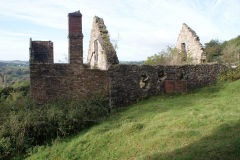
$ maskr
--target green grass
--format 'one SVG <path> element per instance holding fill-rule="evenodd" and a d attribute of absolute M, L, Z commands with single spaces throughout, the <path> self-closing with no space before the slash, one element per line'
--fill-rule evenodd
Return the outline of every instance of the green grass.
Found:
<path fill-rule="evenodd" d="M 92 159 L 100 159 L 104 160 L 111 159 L 178 159 L 186 160 L 199 159 L 205 160 L 224 159 L 240 159 L 240 80 L 231 83 L 227 83 L 196 90 L 185 95 L 165 96 L 154 97 L 130 106 L 114 114 L 109 118 L 100 124 L 83 131 L 76 135 L 68 138 L 55 140 L 51 145 L 45 146 L 35 147 L 33 151 L 28 159 L 36 160 L 43 159 L 65 160 Z"/>

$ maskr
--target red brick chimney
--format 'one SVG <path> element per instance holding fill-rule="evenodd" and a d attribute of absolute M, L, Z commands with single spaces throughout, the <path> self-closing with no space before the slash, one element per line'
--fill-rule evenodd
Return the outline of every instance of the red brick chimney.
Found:
<path fill-rule="evenodd" d="M 68 35 L 69 41 L 69 63 L 72 64 L 83 64 L 83 42 L 82 25 L 82 15 L 79 10 L 76 12 L 70 13 L 68 14 L 69 32 L 69 37 Z"/>

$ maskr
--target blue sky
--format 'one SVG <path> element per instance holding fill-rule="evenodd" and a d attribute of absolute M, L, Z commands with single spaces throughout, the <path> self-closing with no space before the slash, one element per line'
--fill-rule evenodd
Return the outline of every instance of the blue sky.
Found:
<path fill-rule="evenodd" d="M 50 40 L 54 42 L 54 56 L 55 62 L 66 62 L 68 52 L 67 27 L 67 13 L 80 10 L 83 16 L 84 52 L 84 57 L 86 60 L 93 17 L 96 15 L 103 18 L 110 33 L 111 38 L 118 41 L 118 48 L 117 52 L 120 60 L 144 60 L 148 57 L 166 48 L 167 45 L 175 45 L 182 23 L 188 24 L 197 34 L 203 44 L 211 39 L 228 40 L 240 35 L 240 0 L 43 0 L 39 1 L 29 0 L 0 0 L 0 60 L 28 60 L 29 56 L 29 38 L 31 37 L 35 40 Z"/>

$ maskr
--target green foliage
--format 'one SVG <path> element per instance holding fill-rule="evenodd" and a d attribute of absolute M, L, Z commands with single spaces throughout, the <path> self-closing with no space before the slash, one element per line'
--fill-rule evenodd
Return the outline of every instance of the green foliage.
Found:
<path fill-rule="evenodd" d="M 239 65 L 240 59 L 239 61 L 240 55 L 240 45 L 237 45 L 229 43 L 228 44 L 227 43 L 222 51 L 223 55 L 222 58 L 223 62 L 229 66 L 235 65 Z"/>
<path fill-rule="evenodd" d="M 5 80 L 6 77 L 6 85 L 12 87 L 10 86 L 16 85 L 20 85 L 26 81 L 29 81 L 29 67 L 28 62 L 16 61 L 11 61 L 7 62 L 0 62 L 0 80 L 1 82 L 1 77 Z M 0 83 L 0 87 L 2 87 L 4 85 Z"/>
<path fill-rule="evenodd" d="M 210 42 L 206 43 L 205 44 L 205 48 L 204 52 L 205 52 L 207 58 L 207 62 L 222 62 L 221 58 L 222 54 L 222 47 L 220 42 L 218 41 L 220 40 L 211 40 Z"/>
<path fill-rule="evenodd" d="M 226 64 L 230 66 L 237 65 L 239 65 L 240 51 L 240 36 L 237 37 L 228 41 L 226 41 L 222 43 L 217 40 L 211 40 L 210 42 L 206 43 L 205 42 L 205 47 L 204 51 L 207 57 L 207 62 L 215 62 L 222 63 Z"/>
<path fill-rule="evenodd" d="M 101 98 L 83 101 L 75 100 L 62 99 L 57 101 L 53 101 L 47 104 L 43 105 L 39 105 L 32 101 L 27 92 L 29 88 L 25 86 L 18 86 L 15 88 L 4 88 L 4 100 L 0 104 L 0 149 L 0 153 L 1 157 L 5 157 L 9 156 L 14 152 L 20 153 L 33 146 L 42 144 L 48 140 L 58 137 L 65 137 L 74 134 L 78 131 L 88 127 L 99 122 L 101 119 L 109 114 L 109 108 L 107 104 L 105 99 Z"/>
<path fill-rule="evenodd" d="M 219 75 L 218 76 L 218 80 L 221 81 L 234 81 L 240 79 L 240 66 L 239 66 L 235 68 L 233 68 L 229 67 L 225 69 L 226 70 Z"/>
<path fill-rule="evenodd" d="M 16 85 L 15 87 L 13 86 L 4 88 L 0 88 L 0 103 L 5 101 L 8 98 L 17 94 L 14 93 L 18 93 L 23 96 L 27 96 L 29 92 L 29 82 L 24 82 L 26 83 L 22 83 L 22 85 Z"/>
<path fill-rule="evenodd" d="M 178 65 L 187 64 L 191 64 L 192 60 L 189 58 L 187 58 L 187 56 L 185 52 L 181 52 L 176 49 L 177 48 L 172 48 L 168 46 L 168 47 L 164 52 L 164 50 L 160 52 L 159 53 L 149 57 L 147 59 L 144 63 L 144 64 L 151 65 Z"/>
<path fill-rule="evenodd" d="M 8 136 L 7 138 L 1 137 L 0 140 L 0 159 L 2 159 L 11 153 L 14 149 L 13 149 L 14 147 L 12 146 L 10 138 Z"/>
<path fill-rule="evenodd" d="M 4 100 L 11 95 L 11 93 L 15 92 L 14 91 L 13 87 L 7 87 L 0 90 L 0 100 L 3 101 Z"/>
<path fill-rule="evenodd" d="M 145 159 L 151 160 L 155 159 L 172 160 L 203 160 L 207 159 L 216 160 L 222 159 L 227 160 L 240 159 L 240 118 L 239 114 L 240 110 L 240 94 L 239 90 L 240 86 L 240 81 L 236 81 L 231 83 L 228 82 L 196 90 L 187 94 L 171 96 L 167 95 L 157 96 L 130 106 L 113 115 L 105 121 L 86 130 L 80 132 L 76 136 L 57 140 L 50 145 L 35 147 L 28 158 L 32 160 L 51 159 L 121 159 Z"/>

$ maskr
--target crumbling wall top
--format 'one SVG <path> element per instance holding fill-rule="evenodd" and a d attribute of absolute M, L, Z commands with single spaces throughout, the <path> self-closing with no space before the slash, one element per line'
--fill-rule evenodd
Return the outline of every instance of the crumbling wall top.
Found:
<path fill-rule="evenodd" d="M 68 16 L 82 16 L 81 12 L 78 10 L 79 11 L 73 12 L 68 14 Z"/>
<path fill-rule="evenodd" d="M 32 41 L 32 39 L 30 39 L 30 49 L 29 47 L 30 53 L 30 64 L 37 63 L 47 63 L 52 64 L 54 60 L 53 55 L 53 42 L 49 41 Z"/>
<path fill-rule="evenodd" d="M 108 69 L 110 65 L 117 64 L 119 63 L 117 55 L 115 50 L 110 40 L 109 34 L 107 29 L 102 18 L 95 16 L 93 19 L 93 23 L 92 27 L 90 43 L 89 42 L 89 47 L 87 63 L 90 64 L 91 68 L 95 68 L 95 67 L 100 69 L 107 70 Z"/>
<path fill-rule="evenodd" d="M 182 28 L 178 37 L 177 41 L 176 48 L 182 51 L 187 53 L 187 57 L 192 59 L 193 63 L 196 64 L 202 63 L 205 61 L 206 57 L 204 54 L 203 49 L 203 47 L 201 43 L 200 44 L 200 40 L 195 31 L 189 27 L 186 23 L 183 23 L 182 26 Z"/>

